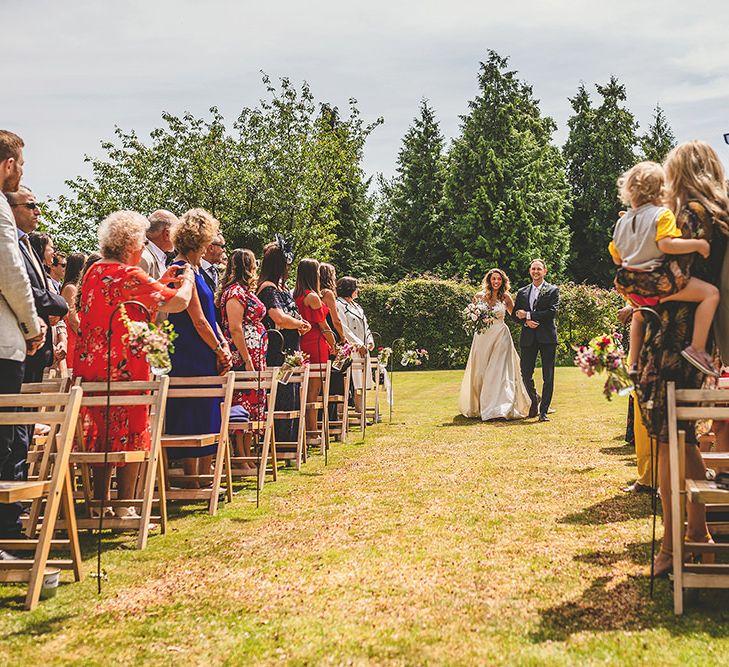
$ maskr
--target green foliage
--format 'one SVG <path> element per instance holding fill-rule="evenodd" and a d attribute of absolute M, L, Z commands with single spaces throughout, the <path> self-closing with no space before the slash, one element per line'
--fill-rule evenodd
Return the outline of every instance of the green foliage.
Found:
<path fill-rule="evenodd" d="M 471 342 L 462 328 L 460 312 L 470 300 L 475 290 L 469 285 L 457 281 L 428 278 L 404 279 L 393 285 L 362 285 L 359 300 L 367 315 L 371 329 L 381 335 L 376 340 L 376 346 L 392 346 L 393 341 L 402 338 L 428 350 L 431 359 L 425 365 L 429 368 L 451 368 L 465 365 Z M 396 353 L 403 349 L 400 345 Z"/>
<path fill-rule="evenodd" d="M 615 269 L 607 250 L 615 220 L 621 207 L 617 195 L 617 178 L 636 162 L 637 124 L 632 113 L 624 107 L 626 96 L 625 87 L 613 76 L 606 86 L 595 86 L 603 101 L 597 108 L 593 105 L 584 85 L 579 86 L 576 96 L 570 100 L 574 113 L 568 122 L 569 136 L 564 148 L 568 177 L 572 189 L 573 207 L 570 223 L 573 235 L 570 273 L 574 280 L 608 287 L 612 282 Z"/>
<path fill-rule="evenodd" d="M 476 288 L 463 282 L 426 277 L 402 280 L 394 284 L 366 284 L 361 287 L 359 300 L 367 315 L 371 329 L 380 335 L 376 339 L 377 346 L 392 346 L 393 341 L 403 338 L 427 349 L 431 355 L 427 368 L 456 368 L 465 366 L 472 341 L 462 328 L 461 312 L 476 293 Z M 557 361 L 559 365 L 572 365 L 574 354 L 572 347 L 585 343 L 598 334 L 617 330 L 617 310 L 623 305 L 623 300 L 615 291 L 587 285 L 567 282 L 560 285 L 560 304 L 557 320 L 559 340 Z M 518 323 L 507 320 L 518 348 Z"/>
<path fill-rule="evenodd" d="M 667 120 L 665 113 L 660 105 L 657 104 L 654 110 L 652 122 L 649 127 L 647 133 L 640 138 L 640 145 L 644 159 L 662 163 L 668 154 L 676 144 L 675 136 Z"/>
<path fill-rule="evenodd" d="M 101 143 L 106 155 L 104 159 L 85 158 L 91 165 L 93 177 L 66 181 L 72 193 L 50 202 L 50 227 L 63 245 L 84 249 L 95 248 L 95 227 L 106 214 L 123 207 L 147 213 L 161 207 L 180 213 L 192 207 L 204 207 L 219 219 L 224 232 L 232 245 L 243 245 L 257 250 L 277 232 L 293 235 L 297 256 L 312 255 L 323 260 L 331 255 L 342 202 L 349 197 L 357 197 L 362 188 L 360 162 L 364 141 L 381 120 L 366 126 L 360 117 L 355 100 L 350 100 L 348 118 L 332 120 L 332 111 L 327 105 L 319 109 L 306 82 L 298 91 L 288 79 L 282 78 L 277 88 L 265 74 L 262 78 L 269 98 L 261 100 L 257 108 L 244 108 L 229 133 L 219 112 L 213 106 L 210 122 L 187 114 L 180 118 L 163 112 L 165 127 L 154 129 L 147 144 L 134 133 L 115 128 L 115 140 Z M 351 207 L 350 227 L 360 221 L 355 216 L 368 214 L 367 207 Z"/>
<path fill-rule="evenodd" d="M 392 231 L 388 251 L 389 261 L 388 276 L 398 278 L 408 274 L 436 271 L 447 263 L 450 257 L 441 206 L 445 176 L 444 169 L 444 138 L 441 132 L 433 109 L 426 100 L 421 100 L 420 113 L 406 133 L 397 160 L 397 175 L 389 185 L 389 206 L 387 225 Z"/>
<path fill-rule="evenodd" d="M 479 278 L 491 267 L 499 266 L 513 275 L 526 275 L 529 262 L 535 257 L 544 257 L 550 265 L 554 276 L 559 279 L 563 274 L 568 254 L 570 234 L 566 222 L 569 211 L 570 195 L 561 152 L 550 142 L 556 125 L 551 118 L 543 116 L 529 86 L 518 79 L 515 72 L 507 70 L 507 60 L 490 50 L 488 61 L 482 63 L 478 79 L 480 93 L 469 104 L 469 113 L 462 117 L 461 133 L 449 153 L 444 199 L 452 269 L 470 279 Z"/>

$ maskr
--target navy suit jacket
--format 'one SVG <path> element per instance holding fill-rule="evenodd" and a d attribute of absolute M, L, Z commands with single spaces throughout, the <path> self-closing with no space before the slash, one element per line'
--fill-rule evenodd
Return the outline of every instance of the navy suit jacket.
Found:
<path fill-rule="evenodd" d="M 527 347 L 537 344 L 545 345 L 558 343 L 557 331 L 555 321 L 559 303 L 559 289 L 556 285 L 550 284 L 545 281 L 540 288 L 540 292 L 533 311 L 529 303 L 529 296 L 532 285 L 530 284 L 518 290 L 515 300 L 512 317 L 521 325 L 520 347 Z M 531 319 L 540 323 L 534 330 L 526 325 L 526 320 L 517 319 L 515 313 L 519 310 L 531 311 Z"/>

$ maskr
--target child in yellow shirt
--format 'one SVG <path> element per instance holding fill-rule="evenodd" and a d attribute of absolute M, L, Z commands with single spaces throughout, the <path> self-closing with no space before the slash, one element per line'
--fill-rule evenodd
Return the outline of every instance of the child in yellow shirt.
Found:
<path fill-rule="evenodd" d="M 705 350 L 713 318 L 719 302 L 719 290 L 711 284 L 688 275 L 675 260 L 669 260 L 665 255 L 678 255 L 697 252 L 706 259 L 710 252 L 710 245 L 705 239 L 683 239 L 674 215 L 670 210 L 660 205 L 665 183 L 665 174 L 662 166 L 654 162 L 644 161 L 635 165 L 618 180 L 621 199 L 631 207 L 616 223 L 609 250 L 615 264 L 619 266 L 615 282 L 616 289 L 635 307 L 670 301 L 681 301 L 697 303 L 691 344 L 680 353 L 686 360 L 707 375 L 718 376 L 711 357 Z M 645 329 L 645 323 L 640 312 L 635 312 L 631 323 L 630 340 L 630 354 L 631 374 L 637 374 L 637 365 Z"/>

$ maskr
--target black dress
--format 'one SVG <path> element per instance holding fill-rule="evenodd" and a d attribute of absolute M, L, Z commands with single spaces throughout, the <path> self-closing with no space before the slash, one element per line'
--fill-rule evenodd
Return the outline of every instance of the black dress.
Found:
<path fill-rule="evenodd" d="M 268 312 L 272 309 L 279 309 L 286 314 L 297 319 L 301 318 L 291 293 L 286 290 L 280 290 L 272 286 L 266 286 L 257 295 L 266 308 L 267 314 L 263 319 L 263 323 L 267 330 L 277 330 L 281 335 L 284 341 L 276 334 L 269 334 L 268 348 L 266 358 L 267 367 L 278 367 L 282 365 L 286 353 L 298 350 L 300 337 L 297 329 L 277 329 Z M 299 410 L 299 393 L 297 389 L 298 385 L 287 385 L 279 383 L 276 401 L 276 410 L 285 411 Z M 291 443 L 296 441 L 299 427 L 298 419 L 275 421 L 275 433 L 276 441 Z"/>

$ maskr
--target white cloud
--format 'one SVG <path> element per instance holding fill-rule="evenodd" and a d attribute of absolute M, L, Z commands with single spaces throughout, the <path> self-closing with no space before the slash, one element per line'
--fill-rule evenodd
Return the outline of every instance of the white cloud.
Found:
<path fill-rule="evenodd" d="M 3 24 L 28 27 L 4 32 L 4 53 L 12 55 L 12 62 L 3 61 L 4 91 L 0 107 L 0 125 L 21 132 L 27 143 L 28 179 L 43 196 L 63 190 L 63 180 L 84 172 L 83 153 L 98 153 L 99 140 L 110 138 L 115 124 L 144 133 L 159 124 L 161 111 L 202 113 L 216 104 L 231 121 L 243 106 L 254 105 L 264 93 L 258 70 L 309 82 L 316 96 L 344 107 L 349 97 L 356 97 L 367 120 L 383 115 L 386 123 L 372 134 L 365 156 L 367 170 L 392 173 L 400 141 L 424 95 L 430 99 L 449 138 L 457 134 L 460 115 L 476 91 L 476 69 L 490 47 L 511 58 L 511 64 L 532 85 L 544 111 L 555 117 L 560 128 L 555 140 L 564 141 L 570 108 L 567 99 L 580 83 L 604 82 L 614 73 L 628 87 L 629 105 L 645 127 L 656 100 L 663 104 L 679 139 L 706 138 L 728 159 L 729 151 L 721 143 L 721 133 L 729 131 L 728 98 L 729 44 L 725 38 L 729 6 L 715 0 L 701 3 L 701 8 L 675 0 L 601 3 L 554 0 L 503 3 L 463 0 L 410 2 L 377 0 L 364 4 L 316 1 L 302 2 L 243 3 L 238 0 L 213 0 L 204 4 L 190 0 L 119 0 L 114 3 L 73 0 L 2 4 Z"/>

